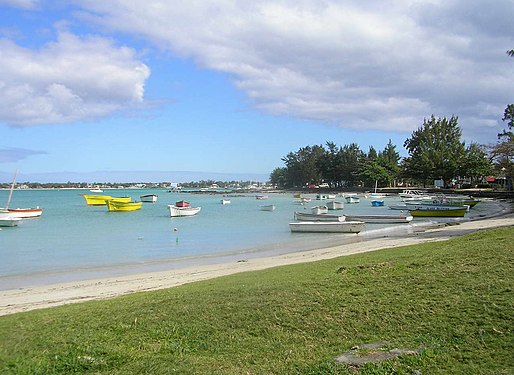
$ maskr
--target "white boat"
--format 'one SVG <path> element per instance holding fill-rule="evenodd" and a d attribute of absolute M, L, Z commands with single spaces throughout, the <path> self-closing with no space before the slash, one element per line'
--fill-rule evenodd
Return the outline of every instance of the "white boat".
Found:
<path fill-rule="evenodd" d="M 201 207 L 192 207 L 188 206 L 184 207 L 180 207 L 173 205 L 168 205 L 169 210 L 170 214 L 170 217 L 175 217 L 192 216 L 197 214 L 201 209 Z"/>
<path fill-rule="evenodd" d="M 407 189 L 400 193 L 399 194 L 399 195 L 402 201 L 417 200 L 431 200 L 432 196 L 425 192 L 420 190 L 413 190 Z"/>
<path fill-rule="evenodd" d="M 15 217 L 11 215 L 8 213 L 0 213 L 0 227 L 13 227 L 18 225 L 22 220 L 21 218 Z"/>
<path fill-rule="evenodd" d="M 356 196 L 352 195 L 348 196 L 345 197 L 347 203 L 358 203 L 360 202 L 360 198 Z"/>
<path fill-rule="evenodd" d="M 148 195 L 144 195 L 140 196 L 140 201 L 143 202 L 148 202 L 153 203 L 157 202 L 158 196 L 159 195 L 153 194 L 146 194 Z"/>
<path fill-rule="evenodd" d="M 336 198 L 336 194 L 328 194 L 327 197 L 327 199 L 335 199 Z"/>
<path fill-rule="evenodd" d="M 8 213 L 11 217 L 18 218 L 31 218 L 41 216 L 43 210 L 39 206 L 31 208 L 9 208 L 13 192 L 18 171 L 16 171 L 10 190 L 5 208 L 0 208 L 0 213 Z"/>
<path fill-rule="evenodd" d="M 258 200 L 265 200 L 269 198 L 267 195 L 257 195 L 256 198 Z"/>
<path fill-rule="evenodd" d="M 326 206 L 315 206 L 311 208 L 311 212 L 314 214 L 324 214 L 328 213 L 328 207 Z"/>
<path fill-rule="evenodd" d="M 326 204 L 327 208 L 330 210 L 340 210 L 344 209 L 344 204 L 343 202 L 335 201 L 328 201 Z"/>
<path fill-rule="evenodd" d="M 319 214 L 305 213 L 299 212 L 295 212 L 294 215 L 294 219 L 298 221 L 309 221 L 338 222 L 345 221 L 346 217 L 343 215 L 339 215 Z"/>
<path fill-rule="evenodd" d="M 407 210 L 409 209 L 406 204 L 391 204 L 387 206 L 393 210 Z"/>
<path fill-rule="evenodd" d="M 88 190 L 91 192 L 96 193 L 101 193 L 104 191 L 98 187 L 97 187 L 93 189 Z"/>
<path fill-rule="evenodd" d="M 227 199 L 221 199 L 221 201 L 220 201 L 222 205 L 226 205 L 231 204 L 231 201 Z"/>
<path fill-rule="evenodd" d="M 275 205 L 261 205 L 260 208 L 260 210 L 265 211 L 274 211 L 275 209 Z"/>
<path fill-rule="evenodd" d="M 347 221 L 362 221 L 368 223 L 378 224 L 399 223 L 407 223 L 413 220 L 413 216 L 409 214 L 410 215 L 344 215 Z"/>
<path fill-rule="evenodd" d="M 304 232 L 327 233 L 359 233 L 364 229 L 365 223 L 360 221 L 353 221 L 331 222 L 299 222 L 289 223 L 289 225 L 291 232 Z"/>
<path fill-rule="evenodd" d="M 303 197 L 299 200 L 301 200 L 301 203 L 306 203 L 311 202 L 312 199 L 308 197 Z"/>

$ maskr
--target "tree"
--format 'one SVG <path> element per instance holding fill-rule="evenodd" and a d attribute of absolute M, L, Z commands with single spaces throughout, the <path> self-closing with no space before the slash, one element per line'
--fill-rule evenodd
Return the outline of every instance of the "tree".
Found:
<path fill-rule="evenodd" d="M 462 132 L 458 124 L 458 116 L 452 116 L 449 120 L 444 117 L 436 119 L 433 114 L 429 120 L 425 119 L 423 125 L 412 133 L 411 137 L 404 142 L 404 147 L 409 151 L 409 156 L 405 161 L 404 165 L 406 175 L 417 180 L 421 181 L 425 184 L 430 181 L 437 179 L 442 179 L 446 182 L 459 175 L 462 170 L 463 159 L 465 155 L 465 144 L 460 140 Z"/>
<path fill-rule="evenodd" d="M 270 183 L 281 187 L 286 187 L 287 185 L 287 178 L 286 180 L 287 172 L 287 168 L 283 167 L 278 167 L 274 169 L 270 175 Z"/>
<path fill-rule="evenodd" d="M 492 169 L 490 160 L 488 159 L 486 151 L 484 150 L 484 146 L 480 146 L 479 144 L 473 142 L 466 148 L 466 152 L 463 165 L 463 169 L 465 176 L 471 178 L 471 184 L 481 182 L 483 178 L 490 174 Z"/>

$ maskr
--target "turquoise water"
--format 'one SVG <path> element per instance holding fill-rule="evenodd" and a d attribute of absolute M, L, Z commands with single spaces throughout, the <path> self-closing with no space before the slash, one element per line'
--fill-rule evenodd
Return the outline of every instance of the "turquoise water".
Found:
<path fill-rule="evenodd" d="M 230 205 L 221 205 L 221 195 L 182 193 L 170 193 L 164 190 L 145 189 L 141 190 L 124 189 L 120 190 L 108 190 L 103 193 L 114 196 L 129 196 L 138 201 L 140 195 L 154 193 L 159 195 L 157 203 L 144 203 L 142 210 L 131 212 L 108 212 L 105 206 L 87 206 L 80 193 L 90 193 L 86 190 L 23 190 L 14 192 L 11 207 L 28 207 L 39 206 L 43 208 L 43 215 L 38 218 L 25 220 L 17 227 L 0 229 L 0 289 L 145 271 L 177 268 L 201 263 L 245 259 L 256 256 L 271 255 L 332 245 L 355 239 L 355 234 L 321 234 L 291 233 L 287 224 L 293 220 L 293 211 L 304 210 L 324 202 L 315 200 L 304 206 L 298 205 L 291 194 L 269 194 L 269 200 L 256 200 L 254 194 L 232 197 Z M 190 201 L 193 206 L 202 206 L 201 213 L 192 217 L 170 218 L 167 205 L 183 199 Z M 360 204 L 347 204 L 341 213 L 400 214 L 386 207 L 371 207 L 371 199 L 362 199 Z M 483 215 L 497 208 L 493 203 L 482 202 L 471 211 L 473 215 Z M 261 211 L 259 206 L 273 204 L 277 207 L 274 212 Z M 7 200 L 8 191 L 0 191 L 0 203 Z M 386 198 L 386 205 L 400 202 L 398 198 Z M 365 230 L 370 231 L 382 226 L 368 224 Z"/>

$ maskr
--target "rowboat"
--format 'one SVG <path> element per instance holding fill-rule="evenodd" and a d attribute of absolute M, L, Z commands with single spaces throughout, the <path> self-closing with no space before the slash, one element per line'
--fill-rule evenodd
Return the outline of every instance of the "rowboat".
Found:
<path fill-rule="evenodd" d="M 409 209 L 410 214 L 415 217 L 464 217 L 466 213 L 469 209 L 469 206 L 427 206 L 423 207 L 419 207 L 414 209 Z"/>
<path fill-rule="evenodd" d="M 142 208 L 142 202 L 120 202 L 113 200 L 107 200 L 106 202 L 108 210 L 111 211 L 118 211 L 123 212 L 134 211 L 138 210 Z"/>
<path fill-rule="evenodd" d="M 175 204 L 175 206 L 181 208 L 186 207 L 190 207 L 190 203 L 186 201 L 182 200 L 181 201 L 177 201 Z"/>
<path fill-rule="evenodd" d="M 257 195 L 256 198 L 258 200 L 265 200 L 269 198 L 267 195 Z"/>
<path fill-rule="evenodd" d="M 344 215 L 340 215 L 320 214 L 313 214 L 309 213 L 295 212 L 294 215 L 294 219 L 300 221 L 318 221 L 329 222 L 333 221 L 334 222 L 338 222 L 345 221 L 346 219 Z"/>
<path fill-rule="evenodd" d="M 407 223 L 413 220 L 413 215 L 344 215 L 347 221 L 362 221 L 367 223 L 378 224 L 401 223 Z"/>
<path fill-rule="evenodd" d="M 324 214 L 328 213 L 328 207 L 326 206 L 315 206 L 311 208 L 311 212 L 314 214 Z"/>
<path fill-rule="evenodd" d="M 170 214 L 170 217 L 175 217 L 192 216 L 197 214 L 201 209 L 201 207 L 190 207 L 192 206 L 184 207 L 179 207 L 175 205 L 168 205 L 169 210 Z"/>
<path fill-rule="evenodd" d="M 375 207 L 384 206 L 384 201 L 382 200 L 373 200 L 371 203 L 372 206 Z"/>
<path fill-rule="evenodd" d="M 364 229 L 365 223 L 358 221 L 343 221 L 341 222 L 299 222 L 289 223 L 289 225 L 291 232 L 304 232 L 327 233 L 359 233 Z"/>
<path fill-rule="evenodd" d="M 358 203 L 360 202 L 360 198 L 356 196 L 350 195 L 352 196 L 346 196 L 345 198 L 347 203 Z"/>
<path fill-rule="evenodd" d="M 128 203 L 132 200 L 131 199 L 130 197 L 114 197 L 106 195 L 95 195 L 81 194 L 84 198 L 86 202 L 87 205 L 95 205 L 93 206 L 106 205 L 107 200 L 108 201 L 112 201 L 120 203 Z"/>
<path fill-rule="evenodd" d="M 274 206 L 276 205 L 261 205 L 260 208 L 260 210 L 265 211 L 274 211 L 276 207 Z"/>
<path fill-rule="evenodd" d="M 158 196 L 159 195 L 153 194 L 146 194 L 148 195 L 144 195 L 140 196 L 140 197 L 141 202 L 146 202 L 153 203 L 157 202 Z"/>
<path fill-rule="evenodd" d="M 328 201 L 326 204 L 327 208 L 330 210 L 340 210 L 344 209 L 344 204 L 343 202 L 335 201 Z"/>

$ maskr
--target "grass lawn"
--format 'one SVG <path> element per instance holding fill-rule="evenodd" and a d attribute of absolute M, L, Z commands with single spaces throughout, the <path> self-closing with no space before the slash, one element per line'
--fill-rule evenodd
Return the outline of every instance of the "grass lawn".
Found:
<path fill-rule="evenodd" d="M 96 301 L 16 314 L 0 317 L 0 374 L 67 374 L 71 373 L 112 374 L 411 374 L 415 371 L 425 374 L 514 374 L 514 227 L 479 232 L 448 241 L 391 249 L 321 261 L 233 275 L 159 291 L 132 294 L 106 301 Z M 336 362 L 334 358 L 356 346 L 386 340 L 386 348 L 402 348 L 419 351 L 418 355 L 406 355 L 379 363 L 352 367 Z M 372 349 L 355 351 L 362 356 Z"/>

